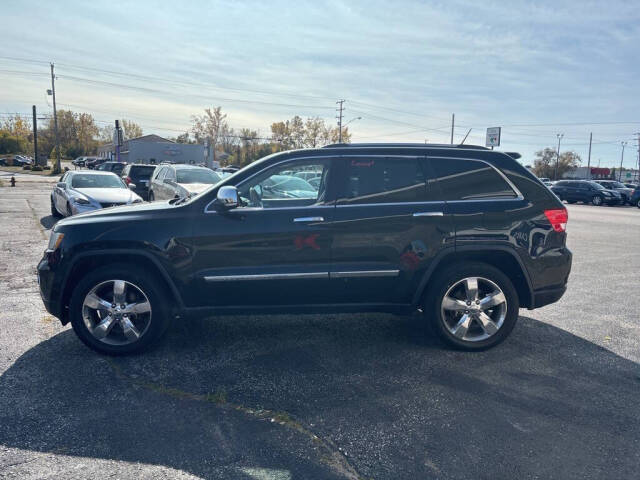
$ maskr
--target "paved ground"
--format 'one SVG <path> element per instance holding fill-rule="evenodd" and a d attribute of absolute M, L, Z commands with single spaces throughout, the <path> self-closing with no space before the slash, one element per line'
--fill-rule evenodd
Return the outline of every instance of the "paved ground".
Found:
<path fill-rule="evenodd" d="M 89 351 L 65 328 L 46 314 L 38 297 L 34 271 L 53 221 L 48 215 L 48 184 L 20 178 L 19 187 L 0 189 L 0 478 L 195 478 L 264 479 L 359 478 L 392 479 L 637 478 L 640 461 L 640 299 L 638 295 L 640 263 L 640 210 L 634 208 L 570 206 L 569 237 L 575 258 L 569 291 L 560 303 L 532 312 L 524 310 L 510 340 L 488 352 L 473 354 L 449 351 L 416 333 L 409 320 L 385 314 L 268 317 L 240 316 L 175 324 L 159 347 L 142 356 L 108 360 Z"/>

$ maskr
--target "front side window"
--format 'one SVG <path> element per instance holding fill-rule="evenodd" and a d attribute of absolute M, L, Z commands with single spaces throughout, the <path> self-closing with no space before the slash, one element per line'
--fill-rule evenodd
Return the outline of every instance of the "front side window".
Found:
<path fill-rule="evenodd" d="M 326 195 L 326 187 L 329 170 L 329 161 L 311 161 L 290 163 L 268 169 L 243 183 L 237 188 L 244 207 L 262 208 L 304 207 L 323 203 Z M 305 172 L 313 172 L 313 178 L 320 178 L 321 180 L 312 184 L 299 175 Z"/>
<path fill-rule="evenodd" d="M 357 158 L 347 158 L 345 185 L 338 204 L 360 204 L 418 202 L 426 200 L 426 184 L 424 172 L 417 158 L 369 157 L 359 157 Z"/>
<path fill-rule="evenodd" d="M 516 194 L 502 176 L 490 165 L 480 161 L 467 159 L 437 158 L 431 161 L 436 174 L 434 182 L 438 184 L 439 189 L 445 201 L 490 199 L 499 198 L 515 198 Z"/>

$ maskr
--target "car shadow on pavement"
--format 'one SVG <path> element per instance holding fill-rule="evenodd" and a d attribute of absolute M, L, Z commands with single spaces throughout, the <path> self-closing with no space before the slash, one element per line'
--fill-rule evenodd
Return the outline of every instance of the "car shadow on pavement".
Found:
<path fill-rule="evenodd" d="M 287 472 L 290 478 L 603 478 L 633 478 L 640 463 L 640 370 L 637 364 L 558 328 L 524 316 L 507 342 L 487 352 L 471 353 L 447 350 L 417 330 L 410 319 L 379 315 L 280 316 L 268 317 L 248 316 L 187 320 L 174 324 L 159 346 L 139 356 L 115 358 L 101 357 L 82 346 L 69 329 L 25 352 L 0 378 L 0 446 L 33 451 L 167 466 L 205 478 L 252 478 L 247 469 Z"/>
<path fill-rule="evenodd" d="M 51 230 L 60 219 L 55 217 L 51 215 L 49 215 L 40 218 L 40 224 L 47 230 Z"/>

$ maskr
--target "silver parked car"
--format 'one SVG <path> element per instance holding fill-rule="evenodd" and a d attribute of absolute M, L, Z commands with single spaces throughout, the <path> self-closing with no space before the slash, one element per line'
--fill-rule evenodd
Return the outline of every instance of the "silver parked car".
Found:
<path fill-rule="evenodd" d="M 170 200 L 176 198 L 184 198 L 196 195 L 207 189 L 212 185 L 218 183 L 222 178 L 220 175 L 208 168 L 204 167 L 182 164 L 175 164 L 173 165 L 161 165 L 157 166 L 151 178 L 149 188 L 149 201 L 160 200 Z"/>
<path fill-rule="evenodd" d="M 54 188 L 51 197 L 51 214 L 56 217 L 73 215 L 109 207 L 143 202 L 141 198 L 127 187 L 125 183 L 115 174 L 110 172 L 88 171 L 68 171 L 61 178 Z"/>

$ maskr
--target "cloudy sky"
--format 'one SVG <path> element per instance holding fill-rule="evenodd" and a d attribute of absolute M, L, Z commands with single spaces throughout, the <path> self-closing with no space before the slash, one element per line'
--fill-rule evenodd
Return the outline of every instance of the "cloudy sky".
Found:
<path fill-rule="evenodd" d="M 92 113 L 103 126 L 118 118 L 134 119 L 149 133 L 174 136 L 189 128 L 190 116 L 209 106 L 222 106 L 232 127 L 257 129 L 267 137 L 271 122 L 297 116 L 319 116 L 334 122 L 336 101 L 345 98 L 345 121 L 362 116 L 350 124 L 354 141 L 386 141 L 449 142 L 451 114 L 456 114 L 455 139 L 460 142 L 470 128 L 469 143 L 483 144 L 486 127 L 503 126 L 503 150 L 522 152 L 526 164 L 539 148 L 556 145 L 556 133 L 563 133 L 562 150 L 573 149 L 587 161 L 589 133 L 593 131 L 592 165 L 612 166 L 620 163 L 621 141 L 628 141 L 624 164 L 630 167 L 637 162 L 637 135 L 640 130 L 640 52 L 640 8 L 632 2 L 484 1 L 379 2 L 303 1 L 210 2 L 2 1 L 0 41 L 0 114 L 30 112 L 32 103 L 44 114 L 52 110 L 44 91 L 49 87 L 49 61 L 56 64 L 57 107 Z"/>

